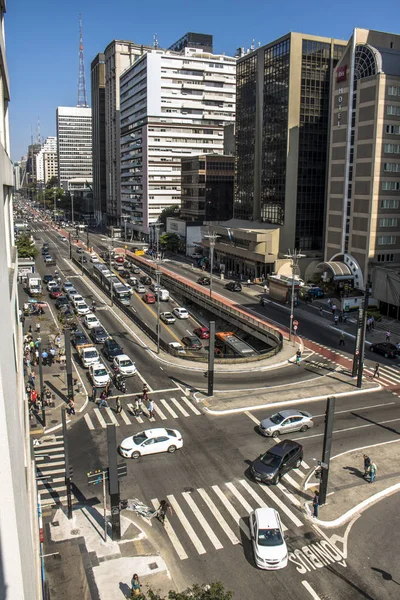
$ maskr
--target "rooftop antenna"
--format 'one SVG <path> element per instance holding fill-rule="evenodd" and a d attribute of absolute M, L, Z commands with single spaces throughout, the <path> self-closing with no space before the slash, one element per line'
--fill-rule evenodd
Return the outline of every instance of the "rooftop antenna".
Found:
<path fill-rule="evenodd" d="M 255 40 L 253 37 L 251 47 L 252 52 L 255 48 L 255 44 L 254 46 L 255 42 Z"/>
<path fill-rule="evenodd" d="M 41 144 L 41 140 L 40 123 L 40 119 L 38 116 L 37 129 L 37 143 L 40 144 Z"/>
<path fill-rule="evenodd" d="M 79 18 L 79 65 L 78 88 L 78 107 L 88 107 L 86 92 L 86 87 L 84 69 L 84 52 L 82 30 L 82 16 L 80 13 Z"/>
<path fill-rule="evenodd" d="M 156 32 L 153 37 L 154 44 L 154 48 L 157 49 L 159 46 L 158 41 L 158 37 Z"/>

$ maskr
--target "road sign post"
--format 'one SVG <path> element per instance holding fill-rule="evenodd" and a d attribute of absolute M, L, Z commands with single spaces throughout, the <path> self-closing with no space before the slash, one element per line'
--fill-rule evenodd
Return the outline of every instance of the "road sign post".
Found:
<path fill-rule="evenodd" d="M 325 419 L 325 427 L 322 459 L 320 462 L 320 466 L 322 467 L 320 484 L 319 495 L 319 504 L 321 505 L 325 504 L 326 500 L 328 483 L 330 458 L 331 450 L 334 418 L 335 404 L 336 397 L 329 397 L 327 400 L 327 405 Z"/>

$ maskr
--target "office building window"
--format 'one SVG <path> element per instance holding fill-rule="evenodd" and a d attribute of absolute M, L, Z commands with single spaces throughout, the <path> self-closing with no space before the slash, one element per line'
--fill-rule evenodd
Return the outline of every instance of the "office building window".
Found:
<path fill-rule="evenodd" d="M 400 172 L 400 163 L 384 163 L 384 171 L 387 172 Z"/>
<path fill-rule="evenodd" d="M 400 133 L 400 125 L 387 125 L 386 124 L 385 129 L 386 134 L 395 135 L 399 135 Z"/>
<path fill-rule="evenodd" d="M 377 257 L 377 261 L 380 262 L 394 262 L 394 254 L 378 254 Z"/>
<path fill-rule="evenodd" d="M 396 242 L 396 236 L 378 236 L 377 239 L 377 244 L 380 245 L 394 245 Z"/>
<path fill-rule="evenodd" d="M 388 105 L 387 108 L 387 115 L 392 116 L 400 116 L 400 105 Z"/>
<path fill-rule="evenodd" d="M 389 154 L 392 153 L 399 154 L 400 152 L 400 144 L 384 144 L 384 152 Z"/>
<path fill-rule="evenodd" d="M 400 201 L 397 199 L 383 199 L 385 200 L 381 200 L 381 202 L 380 207 L 383 209 L 398 209 L 399 207 L 399 203 Z"/>
<path fill-rule="evenodd" d="M 382 181 L 382 190 L 385 191 L 399 191 L 400 189 L 400 181 Z"/>
<path fill-rule="evenodd" d="M 396 86 L 388 86 L 388 95 L 393 96 L 400 96 L 400 87 Z"/>
<path fill-rule="evenodd" d="M 379 219 L 379 226 L 382 227 L 396 227 L 397 225 L 398 219 L 396 218 L 383 218 Z"/>

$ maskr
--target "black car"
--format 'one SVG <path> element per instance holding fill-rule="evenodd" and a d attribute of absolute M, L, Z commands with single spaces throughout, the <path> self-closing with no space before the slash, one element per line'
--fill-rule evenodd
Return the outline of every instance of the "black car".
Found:
<path fill-rule="evenodd" d="M 200 340 L 197 336 L 186 336 L 181 339 L 182 344 L 188 349 L 193 350 L 201 350 L 203 346 Z"/>
<path fill-rule="evenodd" d="M 43 277 L 43 281 L 46 285 L 51 281 L 53 281 L 54 277 L 52 275 L 48 274 Z"/>
<path fill-rule="evenodd" d="M 131 264 L 131 265 L 130 269 L 133 274 L 139 274 L 140 272 L 140 271 L 139 267 L 135 266 Z"/>
<path fill-rule="evenodd" d="M 115 356 L 117 356 L 123 354 L 123 350 L 115 340 L 111 338 L 110 338 L 105 341 L 102 349 L 103 353 L 108 360 L 113 360 Z"/>
<path fill-rule="evenodd" d="M 94 343 L 104 343 L 109 337 L 109 336 L 103 327 L 94 327 L 90 332 L 90 336 Z"/>
<path fill-rule="evenodd" d="M 295 441 L 286 440 L 277 444 L 271 448 L 252 463 L 250 469 L 250 475 L 257 481 L 269 484 L 269 483 L 278 484 L 282 476 L 293 468 L 300 468 L 303 457 L 303 447 Z"/>
<path fill-rule="evenodd" d="M 140 277 L 140 283 L 147 286 L 151 285 L 152 281 L 150 277 L 146 275 L 144 275 Z"/>
<path fill-rule="evenodd" d="M 201 276 L 197 281 L 198 284 L 208 286 L 210 285 L 210 279 L 209 277 Z"/>
<path fill-rule="evenodd" d="M 130 274 L 130 272 L 126 269 L 119 271 L 118 273 L 121 277 L 126 279 L 129 278 Z"/>
<path fill-rule="evenodd" d="M 370 351 L 382 355 L 386 358 L 394 358 L 398 356 L 398 352 L 397 348 L 394 344 L 387 342 L 383 342 L 370 345 Z"/>
<path fill-rule="evenodd" d="M 67 297 L 65 296 L 61 296 L 59 297 L 58 297 L 56 302 L 55 304 L 57 309 L 61 309 L 62 306 L 68 306 L 69 302 Z"/>
<path fill-rule="evenodd" d="M 72 338 L 72 344 L 76 347 L 79 345 L 90 343 L 85 333 L 81 332 L 82 331 L 76 330 Z"/>
<path fill-rule="evenodd" d="M 49 254 L 49 248 L 43 248 L 42 251 L 42 255 L 44 256 Z"/>
<path fill-rule="evenodd" d="M 241 292 L 242 290 L 242 286 L 240 282 L 236 281 L 230 281 L 232 282 L 228 282 L 225 286 L 225 289 L 230 290 L 228 291 Z"/>

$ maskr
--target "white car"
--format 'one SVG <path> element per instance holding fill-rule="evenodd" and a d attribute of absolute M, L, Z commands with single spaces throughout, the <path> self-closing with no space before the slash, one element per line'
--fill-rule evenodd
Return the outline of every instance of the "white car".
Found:
<path fill-rule="evenodd" d="M 65 281 L 62 288 L 64 292 L 68 292 L 72 289 L 74 289 L 74 287 L 72 283 L 67 281 Z"/>
<path fill-rule="evenodd" d="M 95 327 L 99 327 L 102 325 L 101 324 L 97 318 L 93 313 L 90 312 L 85 316 L 84 321 L 84 325 L 85 325 L 87 329 L 92 329 Z"/>
<path fill-rule="evenodd" d="M 173 309 L 172 312 L 177 318 L 182 319 L 187 319 L 189 318 L 189 314 L 187 310 L 185 308 L 181 307 L 177 307 Z"/>
<path fill-rule="evenodd" d="M 167 345 L 173 350 L 172 354 L 176 353 L 179 354 L 186 354 L 186 352 L 182 344 L 178 342 L 171 342 Z"/>
<path fill-rule="evenodd" d="M 286 543 L 284 537 L 282 525 L 279 514 L 275 509 L 266 507 L 264 508 L 258 508 L 251 513 L 249 518 L 251 538 L 253 547 L 255 562 L 259 568 L 267 570 L 274 570 L 281 569 L 287 566 L 288 558 L 288 553 Z"/>
<path fill-rule="evenodd" d="M 80 302 L 84 302 L 85 301 L 83 297 L 79 294 L 78 293 L 70 295 L 70 299 L 72 303 L 74 306 L 78 303 Z"/>
<path fill-rule="evenodd" d="M 70 287 L 66 292 L 67 297 L 71 300 L 73 296 L 78 294 L 77 290 L 73 287 Z"/>
<path fill-rule="evenodd" d="M 154 429 L 146 430 L 124 439 L 119 446 L 119 451 L 122 456 L 126 458 L 133 458 L 137 459 L 141 456 L 163 452 L 168 452 L 172 453 L 183 446 L 183 440 L 180 432 L 173 429 L 156 428 Z"/>
<path fill-rule="evenodd" d="M 87 302 L 81 301 L 83 302 L 77 302 L 74 304 L 75 310 L 78 315 L 85 315 L 91 312 L 89 308 L 86 303 Z"/>
<path fill-rule="evenodd" d="M 120 373 L 125 376 L 131 376 L 136 374 L 137 370 L 135 365 L 127 354 L 122 354 L 114 357 L 113 364 L 116 370 Z"/>
<path fill-rule="evenodd" d="M 110 380 L 110 376 L 105 366 L 101 361 L 89 367 L 89 372 L 92 382 L 95 387 L 105 387 Z"/>
<path fill-rule="evenodd" d="M 160 318 L 163 322 L 167 324 L 171 324 L 175 323 L 176 319 L 175 318 L 171 312 L 163 312 L 160 314 Z"/>
<path fill-rule="evenodd" d="M 138 282 L 135 287 L 137 293 L 142 294 L 142 293 L 146 293 L 146 289 L 144 285 Z"/>
<path fill-rule="evenodd" d="M 53 281 L 49 281 L 47 285 L 47 289 L 50 293 L 54 288 L 57 288 L 59 284 L 56 281 L 52 280 Z"/>

